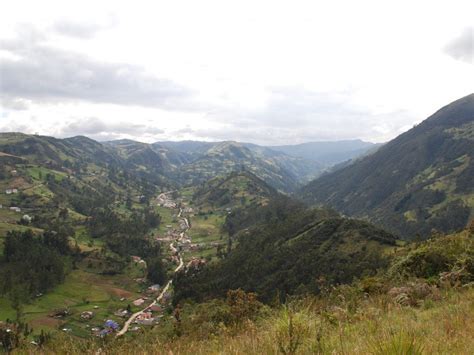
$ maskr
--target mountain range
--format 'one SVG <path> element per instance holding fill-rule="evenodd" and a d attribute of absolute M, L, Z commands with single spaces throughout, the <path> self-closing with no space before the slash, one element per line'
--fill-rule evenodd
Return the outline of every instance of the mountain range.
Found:
<path fill-rule="evenodd" d="M 233 171 L 246 168 L 275 188 L 285 192 L 291 192 L 318 175 L 326 169 L 337 163 L 353 158 L 355 154 L 362 154 L 375 145 L 356 141 L 353 146 L 355 149 L 341 153 L 334 142 L 322 142 L 318 144 L 325 148 L 325 154 L 335 153 L 338 157 L 329 161 L 325 158 L 320 161 L 306 158 L 307 154 L 300 149 L 301 153 L 286 154 L 281 146 L 275 150 L 269 147 L 264 147 L 252 144 L 233 142 L 160 142 L 149 144 L 125 139 L 101 143 L 83 136 L 61 139 L 51 137 L 18 133 L 2 133 L 0 137 L 0 152 L 25 158 L 32 162 L 60 169 L 71 164 L 96 164 L 102 166 L 108 165 L 133 170 L 138 174 L 151 174 L 162 179 L 168 179 L 171 184 L 190 185 L 203 182 L 218 175 L 225 175 Z M 284 149 L 291 149 L 291 145 Z"/>

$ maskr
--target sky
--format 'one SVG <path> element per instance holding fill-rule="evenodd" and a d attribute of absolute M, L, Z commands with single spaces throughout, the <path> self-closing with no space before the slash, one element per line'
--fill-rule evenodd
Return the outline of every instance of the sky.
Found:
<path fill-rule="evenodd" d="M 168 140 L 236 140 L 266 145 L 295 144 L 303 142 L 354 139 L 376 142 L 388 141 L 417 124 L 443 106 L 474 91 L 474 5 L 473 1 L 364 1 L 298 1 L 258 0 L 220 1 L 118 1 L 54 1 L 17 0 L 3 3 L 0 13 L 0 131 L 17 131 L 62 137 L 84 135 L 100 141 L 125 138 L 148 142 Z"/>

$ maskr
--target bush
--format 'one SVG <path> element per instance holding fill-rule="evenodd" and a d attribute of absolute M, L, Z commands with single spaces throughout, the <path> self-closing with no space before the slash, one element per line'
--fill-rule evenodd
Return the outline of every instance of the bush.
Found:
<path fill-rule="evenodd" d="M 294 311 L 290 308 L 285 306 L 282 310 L 280 316 L 277 320 L 275 327 L 275 338 L 279 351 L 285 355 L 295 355 L 299 347 L 303 344 L 303 340 L 307 337 L 310 331 L 308 320 L 304 313 Z"/>

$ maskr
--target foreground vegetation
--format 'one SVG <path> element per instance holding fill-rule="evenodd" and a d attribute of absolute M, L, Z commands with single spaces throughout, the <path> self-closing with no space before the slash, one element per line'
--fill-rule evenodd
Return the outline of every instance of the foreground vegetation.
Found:
<path fill-rule="evenodd" d="M 268 311 L 268 315 L 243 320 L 238 324 L 230 325 L 210 319 L 201 322 L 201 326 L 207 325 L 211 328 L 211 332 L 201 332 L 198 328 L 179 337 L 171 331 L 168 335 L 152 331 L 134 338 L 102 343 L 91 341 L 80 342 L 75 339 L 62 335 L 45 345 L 44 352 L 67 353 L 75 354 L 79 353 L 134 354 L 141 353 L 174 354 L 309 354 L 470 354 L 474 349 L 474 339 L 472 335 L 474 328 L 474 290 L 443 290 L 439 300 L 425 300 L 417 307 L 402 306 L 393 302 L 388 296 L 361 297 L 361 295 L 351 295 L 352 289 L 347 289 L 348 295 L 341 289 L 338 297 L 333 301 L 310 298 L 295 300 L 286 305 Z"/>
<path fill-rule="evenodd" d="M 471 354 L 474 349 L 474 339 L 471 335 L 474 330 L 474 227 L 449 236 L 436 235 L 427 241 L 400 247 L 392 254 L 390 264 L 376 275 L 359 279 L 348 285 L 333 286 L 324 279 L 319 280 L 320 293 L 288 297 L 283 305 L 277 299 L 265 304 L 260 302 L 256 294 L 239 290 L 229 290 L 225 297 L 211 299 L 197 304 L 190 300 L 181 302 L 174 311 L 170 311 L 159 325 L 123 339 L 108 338 L 83 340 L 64 334 L 54 334 L 43 341 L 41 345 L 32 345 L 20 334 L 18 341 L 17 353 L 41 350 L 46 353 L 79 353 L 134 354 L 138 353 L 177 354 L 217 354 L 221 353 L 238 354 L 377 354 Z"/>

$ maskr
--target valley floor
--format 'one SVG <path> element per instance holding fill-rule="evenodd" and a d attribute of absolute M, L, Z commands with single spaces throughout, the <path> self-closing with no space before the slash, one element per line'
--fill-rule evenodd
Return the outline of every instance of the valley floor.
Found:
<path fill-rule="evenodd" d="M 52 332 L 59 331 L 82 338 L 87 338 L 108 319 L 115 320 L 121 327 L 128 317 L 124 318 L 116 315 L 117 311 L 126 309 L 130 305 L 130 311 L 134 313 L 149 307 L 154 298 L 164 294 L 163 289 L 158 293 L 152 294 L 146 293 L 146 285 L 140 282 L 145 276 L 146 267 L 139 262 L 131 261 L 121 273 L 114 275 L 100 274 L 95 265 L 103 261 L 94 259 L 95 254 L 91 254 L 68 273 L 64 283 L 57 286 L 48 293 L 39 295 L 30 302 L 22 307 L 23 318 L 33 329 L 33 334 L 38 335 L 41 331 Z M 192 260 L 207 260 L 211 261 L 216 259 L 216 245 L 225 243 L 220 229 L 224 218 L 222 214 L 204 214 L 196 215 L 188 213 L 184 214 L 169 194 L 160 195 L 169 205 L 158 204 L 159 196 L 153 204 L 162 218 L 161 226 L 152 232 L 153 238 L 165 237 L 171 241 L 161 241 L 165 257 L 170 258 L 179 253 L 169 251 L 170 244 L 177 246 L 185 236 L 198 248 L 184 250 L 181 254 L 186 267 Z M 102 240 L 90 238 L 82 226 L 76 234 L 76 240 L 82 252 L 100 253 L 102 246 Z M 0 322 L 16 318 L 16 313 L 7 297 L 0 297 Z M 183 198 L 179 200 L 187 208 L 192 192 L 184 190 L 179 193 Z M 181 230 L 180 224 L 185 220 L 192 220 L 192 228 Z M 169 275 L 171 279 L 179 260 L 169 263 Z M 94 312 L 93 319 L 82 319 L 82 312 Z M 132 301 L 143 297 L 146 303 L 136 307 Z M 60 310 L 67 310 L 69 315 L 58 317 L 53 315 Z M 161 305 L 164 311 L 170 311 L 169 299 Z M 4 210 L 0 217 L 0 233 L 2 230 L 2 216 L 11 212 Z M 17 224 L 4 224 L 8 230 Z M 2 252 L 3 238 L 0 238 L 0 252 Z M 142 328 L 134 324 L 132 328 Z"/>

